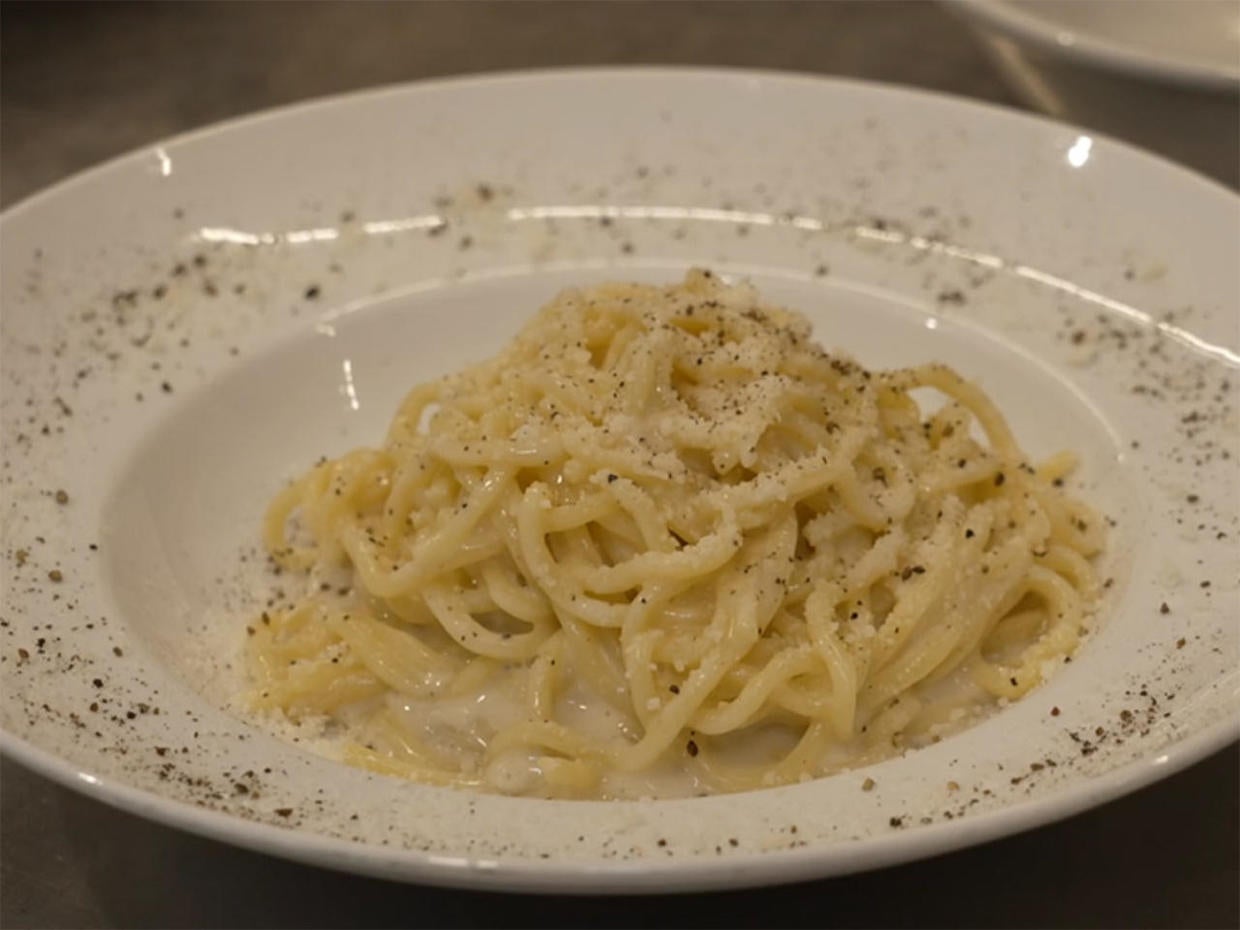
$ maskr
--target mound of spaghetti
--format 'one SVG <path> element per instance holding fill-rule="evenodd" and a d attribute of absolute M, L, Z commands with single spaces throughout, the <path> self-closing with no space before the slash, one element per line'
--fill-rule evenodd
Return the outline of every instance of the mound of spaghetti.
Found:
<path fill-rule="evenodd" d="M 1027 462 L 1000 413 L 981 391 L 942 364 L 875 373 L 815 345 L 802 315 L 763 304 L 754 291 L 696 269 L 675 287 L 614 284 L 563 293 L 540 311 L 499 355 L 463 372 L 413 389 L 396 413 L 384 444 L 320 463 L 277 495 L 265 520 L 265 546 L 282 569 L 306 573 L 306 593 L 264 613 L 247 642 L 256 706 L 327 723 L 342 736 L 348 761 L 416 780 L 538 796 L 597 798 L 739 790 L 803 780 L 930 741 L 989 703 L 1021 696 L 1076 647 L 1098 593 L 1089 560 L 1103 540 L 1102 521 L 1059 489 L 1074 460 L 1062 454 L 1036 468 Z M 935 410 L 924 415 L 914 393 L 931 395 Z"/>

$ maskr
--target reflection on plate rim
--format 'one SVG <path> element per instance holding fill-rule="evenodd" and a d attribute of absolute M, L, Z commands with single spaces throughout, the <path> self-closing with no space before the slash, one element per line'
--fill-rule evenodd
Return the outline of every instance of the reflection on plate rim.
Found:
<path fill-rule="evenodd" d="M 609 862 L 591 866 L 571 866 L 563 860 L 506 859 L 501 862 L 447 856 L 357 842 L 243 819 L 91 774 L 15 735 L 0 730 L 0 752 L 61 784 L 116 807 L 212 838 L 320 865 L 389 878 L 423 879 L 442 884 L 535 891 L 654 891 L 743 886 L 822 876 L 826 860 L 848 859 L 831 867 L 830 874 L 843 874 L 896 863 L 970 845 L 1058 820 L 1129 792 L 1186 767 L 1240 736 L 1240 719 L 1223 719 L 1171 744 L 1162 756 L 1137 760 L 1043 798 L 1019 802 L 954 823 L 938 823 L 909 834 L 895 834 L 789 850 L 738 854 L 721 861 L 703 860 Z M 870 82 L 824 79 L 818 76 L 720 69 L 597 68 L 514 72 L 421 82 L 335 96 L 253 114 L 173 137 L 168 144 L 187 142 L 276 115 L 347 103 L 351 99 L 403 93 L 414 87 L 491 83 L 581 72 L 594 75 L 715 76 L 819 82 L 824 85 L 874 87 Z M 75 175 L 20 201 L 0 216 L 5 221 L 148 151 L 146 146 Z M 936 98 L 971 111 L 1055 126 L 1053 121 L 963 99 L 910 88 L 886 88 L 895 94 Z M 1232 196 L 1226 188 L 1172 163 L 1138 151 L 1142 158 L 1150 159 Z"/>

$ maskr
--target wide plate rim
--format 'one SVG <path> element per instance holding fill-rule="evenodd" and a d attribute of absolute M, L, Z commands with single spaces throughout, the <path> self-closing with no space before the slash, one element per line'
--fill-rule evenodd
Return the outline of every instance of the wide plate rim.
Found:
<path fill-rule="evenodd" d="M 219 842 L 320 867 L 385 879 L 482 890 L 530 893 L 615 894 L 682 893 L 792 883 L 824 876 L 820 863 L 839 843 L 736 855 L 722 861 L 697 858 L 670 863 L 645 860 L 573 864 L 532 858 L 488 860 L 382 847 L 254 821 L 171 798 L 87 772 L 22 738 L 0 729 L 0 754 L 68 789 L 125 812 Z M 939 823 L 916 832 L 849 841 L 851 861 L 829 873 L 839 877 L 947 853 L 1046 826 L 1120 798 L 1185 769 L 1240 739 L 1240 717 L 1222 720 L 1176 743 L 1163 762 L 1139 759 L 1055 796 L 1012 804 L 959 823 Z"/>
<path fill-rule="evenodd" d="M 318 110 L 351 105 L 363 100 L 478 86 L 581 78 L 606 79 L 663 79 L 700 78 L 814 85 L 839 91 L 866 92 L 923 99 L 1045 129 L 1074 128 L 1126 156 L 1150 161 L 1216 193 L 1240 201 L 1240 193 L 1212 178 L 1164 156 L 1118 138 L 1042 114 L 958 94 L 896 83 L 791 70 L 672 65 L 593 66 L 516 69 L 455 75 L 378 85 L 277 105 L 211 123 L 144 143 L 76 172 L 20 198 L 0 212 L 0 227 L 46 200 L 137 159 L 153 149 L 187 145 L 277 119 L 294 117 Z"/>

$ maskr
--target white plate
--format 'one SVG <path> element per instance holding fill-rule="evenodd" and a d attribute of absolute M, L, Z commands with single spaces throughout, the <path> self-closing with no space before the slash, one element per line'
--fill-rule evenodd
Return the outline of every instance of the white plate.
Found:
<path fill-rule="evenodd" d="M 854 871 L 947 850 L 1069 815 L 1185 766 L 1237 735 L 1237 324 L 1237 199 L 1219 187 L 1125 147 L 1036 119 L 932 95 L 852 83 L 754 73 L 650 70 L 531 74 L 420 85 L 316 103 L 216 128 L 124 157 L 22 204 L 3 217 L 4 626 L 0 627 L 3 750 L 51 777 L 119 806 L 202 834 L 301 860 L 380 876 L 479 887 L 589 891 L 732 887 Z M 240 643 L 248 590 L 238 553 L 255 544 L 261 505 L 286 476 L 321 454 L 377 438 L 405 387 L 489 352 L 558 287 L 606 278 L 674 279 L 692 262 L 752 277 L 769 297 L 809 312 L 823 341 L 879 366 L 932 358 L 951 362 L 994 394 L 1033 454 L 1070 446 L 1083 452 L 1082 490 L 1116 521 L 1104 570 L 1112 581 L 1103 626 L 1051 683 L 960 736 L 868 769 L 778 790 L 684 801 L 605 803 L 528 801 L 426 787 L 350 769 L 254 727 L 229 711 L 229 660 Z"/>

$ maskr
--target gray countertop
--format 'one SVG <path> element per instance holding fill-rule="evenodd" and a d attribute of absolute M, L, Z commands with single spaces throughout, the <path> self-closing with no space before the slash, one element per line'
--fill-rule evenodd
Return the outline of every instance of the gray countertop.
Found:
<path fill-rule="evenodd" d="M 490 925 L 1186 926 L 1240 926 L 1240 758 L 1234 746 L 1158 784 L 1063 822 L 970 850 L 883 871 L 774 889 L 660 898 L 552 898 L 473 893 L 400 885 L 319 870 L 233 849 L 130 816 L 59 787 L 6 760 L 0 766 L 0 927 Z M 895 2 L 567 3 L 485 2 L 329 3 L 5 4 L 0 10 L 0 203 L 6 206 L 79 169 L 171 134 L 250 111 L 331 93 L 425 77 L 513 68 L 625 63 L 700 64 L 786 69 L 902 83 L 1019 107 L 963 26 L 936 4 Z M 1230 165 L 1217 178 L 1235 185 Z"/>

